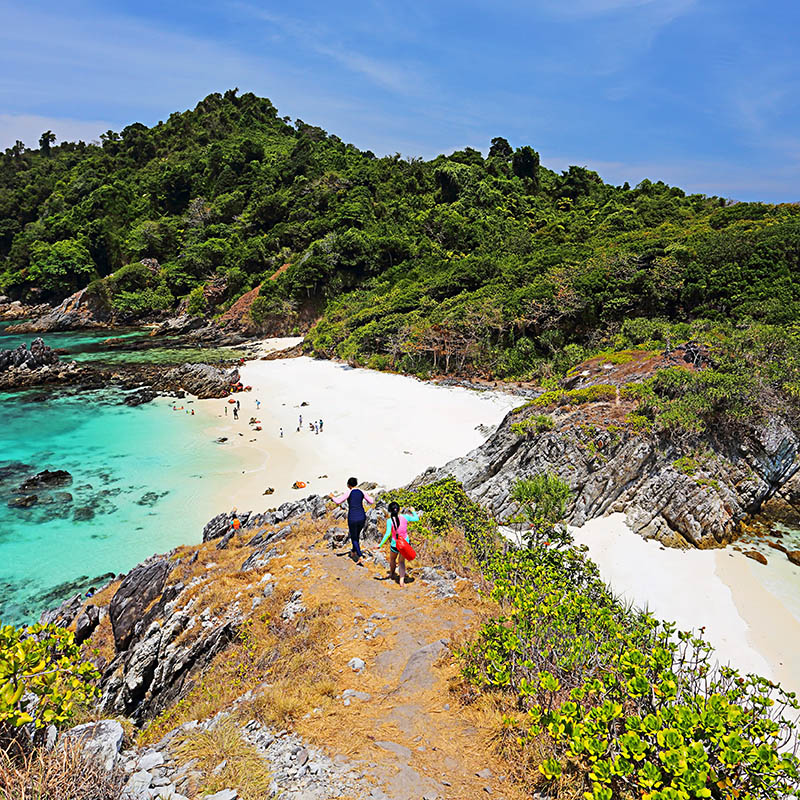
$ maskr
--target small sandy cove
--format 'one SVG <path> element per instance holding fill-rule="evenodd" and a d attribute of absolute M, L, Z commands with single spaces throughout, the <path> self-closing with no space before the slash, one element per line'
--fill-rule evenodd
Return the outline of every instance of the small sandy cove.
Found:
<path fill-rule="evenodd" d="M 509 410 L 520 403 L 520 398 L 507 393 L 440 386 L 405 376 L 354 368 L 334 362 L 303 357 L 268 361 L 248 361 L 240 370 L 242 382 L 253 390 L 234 395 L 241 403 L 238 420 L 233 420 L 233 407 L 225 399 L 196 401 L 194 405 L 204 425 L 204 434 L 212 439 L 228 438 L 221 446 L 240 462 L 241 479 L 221 488 L 220 510 L 233 508 L 259 511 L 310 495 L 344 491 L 349 476 L 387 488 L 404 485 L 430 466 L 439 466 L 479 445 L 487 436 L 480 426 L 496 427 Z M 324 427 L 319 435 L 309 429 L 309 423 L 322 419 Z M 307 484 L 303 489 L 292 489 L 296 480 Z M 275 492 L 265 497 L 268 486 Z"/>
<path fill-rule="evenodd" d="M 704 551 L 667 549 L 634 533 L 626 524 L 624 513 L 592 520 L 573 531 L 577 543 L 588 545 L 590 557 L 597 563 L 602 577 L 615 591 L 642 608 L 646 607 L 658 618 L 675 621 L 681 631 L 705 627 L 705 637 L 715 646 L 720 663 L 728 663 L 744 672 L 754 672 L 781 683 L 786 690 L 800 691 L 800 569 L 784 558 L 771 557 L 766 567 L 730 548 Z"/>

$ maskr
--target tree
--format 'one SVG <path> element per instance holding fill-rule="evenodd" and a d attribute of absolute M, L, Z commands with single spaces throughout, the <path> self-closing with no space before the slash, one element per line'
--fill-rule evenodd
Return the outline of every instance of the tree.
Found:
<path fill-rule="evenodd" d="M 507 162 L 511 160 L 513 153 L 513 149 L 507 140 L 502 137 L 495 137 L 491 140 L 491 144 L 488 155 L 488 158 L 497 158 Z"/>
<path fill-rule="evenodd" d="M 539 171 L 540 161 L 539 154 L 529 146 L 524 146 L 517 149 L 514 153 L 512 159 L 512 170 L 516 176 L 525 180 L 528 184 L 529 191 L 533 193 L 538 192 L 540 184 L 539 177 Z"/>
<path fill-rule="evenodd" d="M 57 140 L 55 135 L 52 131 L 48 130 L 41 135 L 39 142 L 40 149 L 44 155 L 50 155 L 50 146 Z"/>
<path fill-rule="evenodd" d="M 66 290 L 72 292 L 87 285 L 96 276 L 96 267 L 86 246 L 83 242 L 73 239 L 65 239 L 54 243 L 36 242 L 31 249 L 31 261 L 27 276 L 30 283 L 39 288 L 57 295 Z"/>

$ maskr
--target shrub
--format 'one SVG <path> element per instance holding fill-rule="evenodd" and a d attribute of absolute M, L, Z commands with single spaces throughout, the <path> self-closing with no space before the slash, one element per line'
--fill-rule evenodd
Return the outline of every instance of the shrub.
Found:
<path fill-rule="evenodd" d="M 572 390 L 564 390 L 558 389 L 546 392 L 514 410 L 514 414 L 529 407 L 545 407 L 555 405 L 578 405 L 597 402 L 611 402 L 616 400 L 617 394 L 617 386 L 610 384 L 596 384 Z"/>
<path fill-rule="evenodd" d="M 525 436 L 531 433 L 542 433 L 553 429 L 555 424 L 553 420 L 549 415 L 541 414 L 534 414 L 520 421 L 511 424 L 511 431 L 520 436 Z"/>
<path fill-rule="evenodd" d="M 19 629 L 9 625 L 0 628 L 0 731 L 12 736 L 15 729 L 31 722 L 36 730 L 52 724 L 59 726 L 69 722 L 78 706 L 96 694 L 93 682 L 100 676 L 92 664 L 80 660 L 80 647 L 74 643 L 73 633 L 53 625 L 37 625 Z"/>

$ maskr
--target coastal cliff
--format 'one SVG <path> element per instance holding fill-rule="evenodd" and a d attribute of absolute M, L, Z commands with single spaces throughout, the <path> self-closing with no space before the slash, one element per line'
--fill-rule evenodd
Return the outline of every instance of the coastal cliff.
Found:
<path fill-rule="evenodd" d="M 644 424 L 635 400 L 626 398 L 625 386 L 646 380 L 669 364 L 664 355 L 646 360 L 638 357 L 622 365 L 607 364 L 598 358 L 576 368 L 566 380 L 565 404 L 534 400 L 510 412 L 486 442 L 464 456 L 423 474 L 411 485 L 418 486 L 451 475 L 461 482 L 472 498 L 489 508 L 501 520 L 507 520 L 518 510 L 509 493 L 516 479 L 550 471 L 566 482 L 572 492 L 567 520 L 576 527 L 595 517 L 623 511 L 631 528 L 646 538 L 656 539 L 667 546 L 709 548 L 727 544 L 736 538 L 739 523 L 760 511 L 767 501 L 784 496 L 785 518 L 796 519 L 789 504 L 793 477 L 800 471 L 800 440 L 785 417 L 767 409 L 755 422 L 731 428 L 713 427 L 701 435 L 678 437 Z"/>

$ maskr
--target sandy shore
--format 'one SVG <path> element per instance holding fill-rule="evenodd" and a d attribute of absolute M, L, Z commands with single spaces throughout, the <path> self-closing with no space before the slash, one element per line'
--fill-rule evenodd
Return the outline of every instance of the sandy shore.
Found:
<path fill-rule="evenodd" d="M 431 466 L 437 466 L 468 451 L 486 439 L 477 426 L 496 426 L 520 398 L 509 394 L 439 386 L 404 376 L 351 368 L 343 364 L 302 357 L 282 360 L 247 362 L 240 370 L 243 384 L 253 386 L 252 391 L 235 395 L 242 404 L 238 421 L 233 420 L 231 406 L 224 400 L 207 400 L 194 402 L 205 435 L 213 439 L 228 438 L 219 447 L 228 449 L 241 468 L 241 480 L 222 489 L 221 508 L 237 507 L 241 510 L 261 510 L 311 494 L 343 491 L 350 475 L 388 488 L 403 485 Z M 323 433 L 309 431 L 308 422 L 323 419 Z M 299 491 L 291 488 L 296 480 L 308 485 Z M 261 432 L 248 422 L 251 417 L 260 421 Z M 274 495 L 263 496 L 268 487 L 274 488 Z M 297 430 L 301 413 L 304 425 Z"/>
<path fill-rule="evenodd" d="M 681 630 L 705 628 L 706 638 L 715 646 L 720 662 L 779 681 L 787 690 L 800 691 L 800 569 L 786 560 L 773 559 L 766 567 L 731 549 L 703 551 L 666 549 L 654 541 L 646 541 L 628 528 L 622 513 L 590 521 L 573 532 L 577 543 L 587 545 L 592 559 L 597 563 L 603 578 L 617 592 L 640 607 L 646 607 L 659 618 L 675 621 Z"/>

